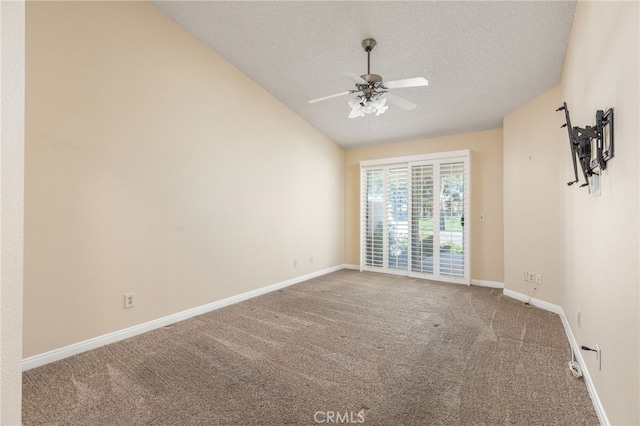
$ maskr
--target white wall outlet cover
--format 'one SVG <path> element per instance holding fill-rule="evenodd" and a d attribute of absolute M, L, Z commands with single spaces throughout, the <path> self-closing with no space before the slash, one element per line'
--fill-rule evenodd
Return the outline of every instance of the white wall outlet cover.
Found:
<path fill-rule="evenodd" d="M 126 293 L 124 297 L 124 307 L 127 308 L 131 308 L 135 306 L 135 293 Z"/>

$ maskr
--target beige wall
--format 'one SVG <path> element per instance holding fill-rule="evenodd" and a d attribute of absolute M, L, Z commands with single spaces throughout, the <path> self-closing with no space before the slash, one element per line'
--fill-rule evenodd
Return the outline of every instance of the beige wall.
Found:
<path fill-rule="evenodd" d="M 22 346 L 23 227 L 24 137 L 24 60 L 25 10 L 23 2 L 0 2 L 0 38 L 1 42 L 0 55 L 0 139 L 2 143 L 0 158 L 0 354 L 0 425 L 19 425 L 21 416 L 21 390 L 22 376 L 21 368 Z"/>
<path fill-rule="evenodd" d="M 596 110 L 613 107 L 615 111 L 615 158 L 610 161 L 602 182 L 602 196 L 590 197 L 584 188 L 564 188 L 561 193 L 562 221 L 562 256 L 564 267 L 565 300 L 564 309 L 579 344 L 593 346 L 598 343 L 603 350 L 602 371 L 598 370 L 594 355 L 585 354 L 586 362 L 611 424 L 640 424 L 639 359 L 640 307 L 639 238 L 639 140 L 640 136 L 639 35 L 639 2 L 584 2 L 577 5 L 562 81 L 562 98 L 569 104 L 573 125 L 593 124 Z M 560 172 L 563 180 L 571 174 L 570 160 L 564 149 Z M 578 311 L 582 314 L 581 327 L 577 322 Z"/>
<path fill-rule="evenodd" d="M 559 128 L 564 122 L 564 115 L 554 110 L 562 105 L 560 87 L 556 87 L 505 117 L 503 121 L 504 143 L 504 261 L 505 288 L 559 305 L 563 302 L 561 261 L 560 256 L 561 226 L 559 193 L 567 188 L 564 182 L 569 180 L 569 174 L 559 176 L 558 157 L 570 162 L 567 132 Z M 543 283 L 540 287 L 523 281 L 523 271 L 542 274 Z"/>
<path fill-rule="evenodd" d="M 343 264 L 343 150 L 146 2 L 30 2 L 26 5 L 27 19 L 26 44 L 26 135 L 24 353 L 27 357 L 298 276 Z M 135 291 L 137 307 L 124 310 L 123 294 Z M 293 258 L 299 259 L 299 266 L 294 269 Z"/>
<path fill-rule="evenodd" d="M 602 347 L 602 370 L 598 369 L 596 358 L 592 353 L 582 353 L 602 405 L 611 424 L 640 424 L 639 360 L 640 314 L 639 227 L 640 209 L 638 168 L 640 128 L 638 2 L 580 2 L 577 6 L 561 84 L 506 117 L 504 121 L 505 181 L 505 286 L 518 292 L 520 269 L 534 262 L 544 269 L 545 281 L 536 297 L 562 306 L 578 344 Z M 554 111 L 564 100 L 569 105 L 573 126 L 594 125 L 596 109 L 615 108 L 615 155 L 603 175 L 601 197 L 590 196 L 586 188 L 565 185 L 573 176 L 567 131 L 558 127 L 565 122 L 563 114 Z M 536 174 L 527 180 L 528 171 Z"/>
<path fill-rule="evenodd" d="M 467 149 L 471 150 L 471 184 L 472 188 L 471 211 L 472 222 L 471 231 L 471 279 L 476 280 L 492 281 L 499 283 L 503 283 L 503 233 L 502 188 L 502 128 L 486 131 L 429 139 L 352 149 L 345 151 L 344 170 L 345 183 L 344 187 L 345 201 L 345 263 L 359 265 L 359 232 L 360 210 L 359 205 L 360 187 L 360 161 Z M 486 222 L 480 222 L 478 216 L 482 211 L 486 214 Z"/>

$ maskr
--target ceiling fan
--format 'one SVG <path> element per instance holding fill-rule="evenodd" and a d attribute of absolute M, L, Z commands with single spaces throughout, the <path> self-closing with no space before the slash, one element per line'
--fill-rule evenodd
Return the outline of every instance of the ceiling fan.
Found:
<path fill-rule="evenodd" d="M 308 101 L 312 103 L 326 100 L 337 97 L 354 94 L 355 95 L 348 103 L 352 109 L 349 118 L 354 118 L 363 116 L 374 112 L 379 115 L 385 112 L 388 107 L 386 101 L 406 110 L 412 110 L 418 105 L 387 91 L 391 89 L 425 86 L 429 83 L 424 77 L 419 77 L 393 81 L 383 82 L 382 77 L 376 74 L 371 74 L 370 69 L 370 53 L 376 45 L 376 41 L 370 37 L 362 41 L 362 47 L 367 53 L 367 74 L 360 76 L 353 73 L 347 73 L 343 74 L 355 82 L 356 89 L 350 90 Z"/>

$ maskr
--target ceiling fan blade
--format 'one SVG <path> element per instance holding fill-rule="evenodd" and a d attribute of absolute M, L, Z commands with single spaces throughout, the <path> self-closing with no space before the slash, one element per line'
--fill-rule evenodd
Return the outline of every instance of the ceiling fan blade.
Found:
<path fill-rule="evenodd" d="M 351 91 L 347 91 L 343 92 L 327 96 L 315 99 L 309 101 L 309 103 L 314 103 L 326 100 L 337 97 L 346 95 L 352 93 Z"/>
<path fill-rule="evenodd" d="M 343 75 L 349 78 L 355 82 L 357 84 L 368 84 L 366 80 L 354 73 L 343 73 Z"/>
<path fill-rule="evenodd" d="M 384 86 L 389 89 L 402 88 L 414 87 L 423 86 L 428 86 L 428 81 L 422 77 L 418 77 L 416 78 L 412 78 L 400 80 L 385 82 Z"/>
<path fill-rule="evenodd" d="M 401 108 L 409 111 L 414 109 L 418 106 L 416 104 L 396 95 L 388 92 L 383 95 L 386 97 L 387 101 Z"/>

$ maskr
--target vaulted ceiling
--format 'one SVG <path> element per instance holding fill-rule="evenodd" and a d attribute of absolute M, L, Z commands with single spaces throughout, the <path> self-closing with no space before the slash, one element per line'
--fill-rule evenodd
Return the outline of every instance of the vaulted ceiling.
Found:
<path fill-rule="evenodd" d="M 346 148 L 440 136 L 501 127 L 503 117 L 560 82 L 576 1 L 426 1 L 422 2 L 388 1 L 151 1 L 155 6 L 332 140 Z M 348 95 L 312 104 L 308 100 L 353 89 L 355 84 L 342 73 L 366 74 L 367 56 L 361 45 L 362 39 L 375 38 L 378 44 L 371 53 L 371 72 L 382 76 L 385 81 L 421 76 L 429 81 L 429 86 L 394 89 L 393 93 L 417 104 L 417 108 L 407 111 L 392 104 L 383 115 L 349 118 Z"/>

